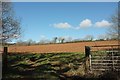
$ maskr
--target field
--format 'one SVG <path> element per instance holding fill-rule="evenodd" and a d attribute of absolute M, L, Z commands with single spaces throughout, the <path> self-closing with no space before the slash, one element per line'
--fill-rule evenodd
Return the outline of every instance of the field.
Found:
<path fill-rule="evenodd" d="M 82 76 L 86 73 L 84 73 L 84 66 L 83 68 L 84 59 L 85 59 L 83 54 L 79 53 L 63 53 L 57 54 L 53 53 L 55 54 L 49 53 L 51 54 L 9 54 L 8 57 L 8 69 L 4 75 L 5 76 L 3 76 L 5 80 L 8 79 L 12 78 L 16 78 L 22 80 L 19 78 L 24 78 L 24 79 L 28 78 L 28 79 L 32 78 L 33 80 L 33 78 L 37 80 L 39 79 L 50 80 L 55 80 L 71 78 L 75 76 L 79 76 L 84 77 Z"/>
<path fill-rule="evenodd" d="M 17 54 L 9 54 L 8 57 L 8 67 L 3 74 L 2 80 L 119 80 L 119 76 L 117 72 L 108 72 L 102 75 L 97 72 L 98 73 L 93 72 L 91 73 L 87 73 L 85 69 L 85 58 L 83 53 L 60 53 L 54 54 L 56 53 L 44 54 L 19 54 L 15 53 Z"/>
<path fill-rule="evenodd" d="M 84 80 L 117 80 L 116 78 L 118 77 L 118 73 L 114 72 L 108 72 L 104 74 L 100 74 L 99 72 L 86 72 L 85 61 L 84 47 L 87 46 L 106 45 L 117 45 L 118 43 L 119 42 L 114 40 L 112 41 L 105 41 L 87 42 L 70 43 L 58 44 L 39 45 L 25 46 L 10 46 L 8 52 L 8 60 L 7 64 L 8 66 L 7 68 L 3 74 L 3 80 L 11 79 L 24 80 L 77 80 L 75 79 Z M 45 54 L 46 53 L 48 54 Z"/>
<path fill-rule="evenodd" d="M 91 46 L 106 45 L 117 45 L 118 43 L 118 41 L 116 40 L 112 40 L 108 41 L 99 41 L 85 42 L 70 43 L 58 44 L 53 44 L 39 45 L 25 46 L 10 46 L 8 51 L 11 52 L 19 52 L 22 53 L 20 52 L 31 53 L 57 53 L 66 52 L 64 53 L 69 52 L 84 52 L 85 45 L 86 46 Z"/>

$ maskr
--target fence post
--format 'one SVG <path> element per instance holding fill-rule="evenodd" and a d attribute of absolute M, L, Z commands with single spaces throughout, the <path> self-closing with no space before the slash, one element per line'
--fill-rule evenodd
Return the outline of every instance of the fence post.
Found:
<path fill-rule="evenodd" d="M 2 70 L 3 74 L 7 69 L 7 57 L 8 51 L 8 47 L 4 47 L 4 51 L 2 55 L 2 68 L 3 72 Z"/>
<path fill-rule="evenodd" d="M 91 60 L 90 47 L 89 46 L 85 46 L 85 59 L 86 57 L 85 65 L 85 69 L 87 72 L 91 70 Z"/>

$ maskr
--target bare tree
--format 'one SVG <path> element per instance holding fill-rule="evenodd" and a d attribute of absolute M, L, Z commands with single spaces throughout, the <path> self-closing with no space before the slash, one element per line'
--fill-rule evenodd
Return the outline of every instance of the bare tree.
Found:
<path fill-rule="evenodd" d="M 1 31 L 0 29 L 0 41 L 4 42 L 8 42 L 6 41 L 11 40 L 19 37 L 21 28 L 20 25 L 20 21 L 16 18 L 13 10 L 12 3 L 8 2 L 2 2 L 0 5 L 2 8 L 2 16 L 0 17 L 0 21 L 2 24 L 0 27 Z"/>
<path fill-rule="evenodd" d="M 64 37 L 59 37 L 58 39 L 59 43 L 63 43 L 65 39 Z"/>
<path fill-rule="evenodd" d="M 30 39 L 26 41 L 26 44 L 29 45 L 27 46 L 34 45 L 36 42 L 31 39 Z"/>
<path fill-rule="evenodd" d="M 16 45 L 24 45 L 22 44 L 26 45 L 25 44 L 22 40 L 18 40 L 16 43 Z"/>
<path fill-rule="evenodd" d="M 61 43 L 63 43 L 65 39 L 66 38 L 62 38 L 61 41 Z"/>
<path fill-rule="evenodd" d="M 92 36 L 94 35 L 86 35 L 84 38 L 84 40 L 91 40 L 92 41 L 94 37 Z"/>
<path fill-rule="evenodd" d="M 97 40 L 106 40 L 110 39 L 109 35 L 105 34 L 100 34 L 97 36 Z"/>
<path fill-rule="evenodd" d="M 112 22 L 112 25 L 109 29 L 107 33 L 111 38 L 112 39 L 117 39 L 119 34 L 119 28 L 120 26 L 117 26 L 120 24 L 119 21 L 120 23 L 119 19 L 120 20 L 118 16 L 120 15 L 120 12 L 119 14 L 117 10 L 116 13 L 110 17 L 110 21 Z"/>
<path fill-rule="evenodd" d="M 47 39 L 45 38 L 41 38 L 43 39 L 39 39 L 41 40 L 37 43 L 42 44 L 47 44 L 51 42 Z"/>
<path fill-rule="evenodd" d="M 54 37 L 54 43 L 56 43 L 58 38 L 56 37 Z"/>
<path fill-rule="evenodd" d="M 59 37 L 58 40 L 59 43 L 61 43 L 61 37 Z"/>

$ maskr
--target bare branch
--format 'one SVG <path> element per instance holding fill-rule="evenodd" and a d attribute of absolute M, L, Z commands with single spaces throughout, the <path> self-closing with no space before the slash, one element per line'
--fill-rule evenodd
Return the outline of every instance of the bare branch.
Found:
<path fill-rule="evenodd" d="M 20 26 L 20 22 L 14 15 L 14 13 L 12 5 L 10 2 L 3 2 L 2 5 L 2 17 L 0 17 L 1 22 L 0 23 L 1 25 L 2 23 L 1 27 L 2 29 L 0 31 L 0 39 L 5 42 L 9 40 L 11 40 L 18 37 L 20 34 L 20 30 L 21 30 Z"/>

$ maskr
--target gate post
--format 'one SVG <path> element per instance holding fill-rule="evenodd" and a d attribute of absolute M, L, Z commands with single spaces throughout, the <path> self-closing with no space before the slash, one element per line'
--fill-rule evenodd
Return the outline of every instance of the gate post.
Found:
<path fill-rule="evenodd" d="M 7 69 L 7 57 L 8 51 L 8 47 L 4 47 L 4 51 L 2 55 L 2 71 L 3 69 L 2 73 L 4 73 Z"/>
<path fill-rule="evenodd" d="M 89 46 L 85 46 L 85 59 L 86 57 L 85 64 L 85 71 L 87 71 L 87 72 L 91 70 L 91 60 L 90 47 Z"/>

